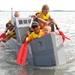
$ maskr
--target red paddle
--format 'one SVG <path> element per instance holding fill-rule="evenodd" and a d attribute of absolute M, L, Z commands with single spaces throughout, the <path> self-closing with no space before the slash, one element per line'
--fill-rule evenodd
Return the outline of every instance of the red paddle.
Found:
<path fill-rule="evenodd" d="M 0 38 L 4 38 L 6 35 L 7 34 L 3 33 L 0 35 Z"/>
<path fill-rule="evenodd" d="M 65 39 L 72 40 L 70 38 L 65 35 L 62 31 L 59 31 L 59 33 L 62 37 L 64 43 Z"/>
<path fill-rule="evenodd" d="M 23 43 L 19 51 L 18 56 L 16 60 L 17 63 L 21 65 L 24 65 L 26 63 L 28 52 L 28 45 L 27 41 L 24 43 Z"/>

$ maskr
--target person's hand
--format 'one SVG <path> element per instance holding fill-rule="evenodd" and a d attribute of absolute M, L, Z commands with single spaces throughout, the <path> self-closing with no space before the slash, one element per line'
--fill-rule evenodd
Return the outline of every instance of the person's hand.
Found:
<path fill-rule="evenodd" d="M 30 15 L 31 18 L 36 19 L 38 17 L 35 15 Z"/>
<path fill-rule="evenodd" d="M 55 25 L 57 30 L 59 31 L 60 29 L 56 23 Z"/>
<path fill-rule="evenodd" d="M 3 42 L 6 42 L 6 40 L 4 39 L 0 40 Z"/>
<path fill-rule="evenodd" d="M 30 31 L 27 31 L 26 33 L 27 37 L 30 33 Z"/>

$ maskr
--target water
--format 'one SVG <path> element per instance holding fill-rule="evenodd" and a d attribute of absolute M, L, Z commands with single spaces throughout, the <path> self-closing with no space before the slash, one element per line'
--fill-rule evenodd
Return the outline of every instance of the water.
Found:
<path fill-rule="evenodd" d="M 21 66 L 17 64 L 16 64 L 15 60 L 16 54 L 15 50 L 13 50 L 9 48 L 8 47 L 5 43 L 0 43 L 0 75 L 75 75 L 75 39 L 74 41 L 75 37 L 75 24 L 74 26 L 75 22 L 75 12 L 51 12 L 51 15 L 52 17 L 56 22 L 60 28 L 65 34 L 71 38 L 71 41 L 66 40 L 64 44 L 64 47 L 67 60 L 67 64 L 59 66 L 51 67 L 41 67 L 25 66 Z M 0 12 L 0 33 L 2 33 L 4 31 L 6 22 L 11 18 L 11 16 L 10 12 Z M 21 17 L 26 17 L 35 13 L 36 12 L 19 12 L 21 13 Z"/>

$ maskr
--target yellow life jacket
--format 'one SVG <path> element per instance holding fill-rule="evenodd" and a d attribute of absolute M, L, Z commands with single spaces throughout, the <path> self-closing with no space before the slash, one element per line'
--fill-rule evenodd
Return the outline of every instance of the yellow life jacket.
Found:
<path fill-rule="evenodd" d="M 8 22 L 8 23 L 12 23 L 12 22 L 11 18 Z"/>
<path fill-rule="evenodd" d="M 41 29 L 39 34 L 37 34 L 33 32 L 32 32 L 31 36 L 32 35 L 34 39 L 42 36 L 43 32 Z"/>
<path fill-rule="evenodd" d="M 9 35 L 11 35 L 10 38 L 13 37 L 11 38 L 16 38 L 16 31 L 15 30 L 11 32 L 9 29 L 6 34 Z"/>
<path fill-rule="evenodd" d="M 27 41 L 29 42 L 33 40 L 42 36 L 43 33 L 44 35 L 44 33 L 41 29 L 39 33 L 40 34 L 37 34 L 33 32 L 28 36 Z"/>
<path fill-rule="evenodd" d="M 49 13 L 45 15 L 44 15 L 42 11 L 40 11 L 35 14 L 40 14 L 42 18 L 42 19 L 47 20 L 49 19 L 50 15 Z"/>

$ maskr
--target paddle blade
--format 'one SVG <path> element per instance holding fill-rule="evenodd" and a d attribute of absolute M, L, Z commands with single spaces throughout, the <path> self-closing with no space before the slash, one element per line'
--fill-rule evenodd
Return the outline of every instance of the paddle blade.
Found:
<path fill-rule="evenodd" d="M 59 31 L 59 33 L 62 37 L 64 43 L 65 39 L 72 40 L 70 38 L 65 35 L 62 31 Z"/>
<path fill-rule="evenodd" d="M 24 44 L 23 43 L 19 51 L 18 56 L 16 60 L 17 63 L 21 65 L 24 65 L 26 62 L 27 57 L 28 53 L 28 45 L 26 41 Z"/>
<path fill-rule="evenodd" d="M 6 35 L 7 34 L 3 33 L 0 35 L 0 38 L 4 38 Z"/>

